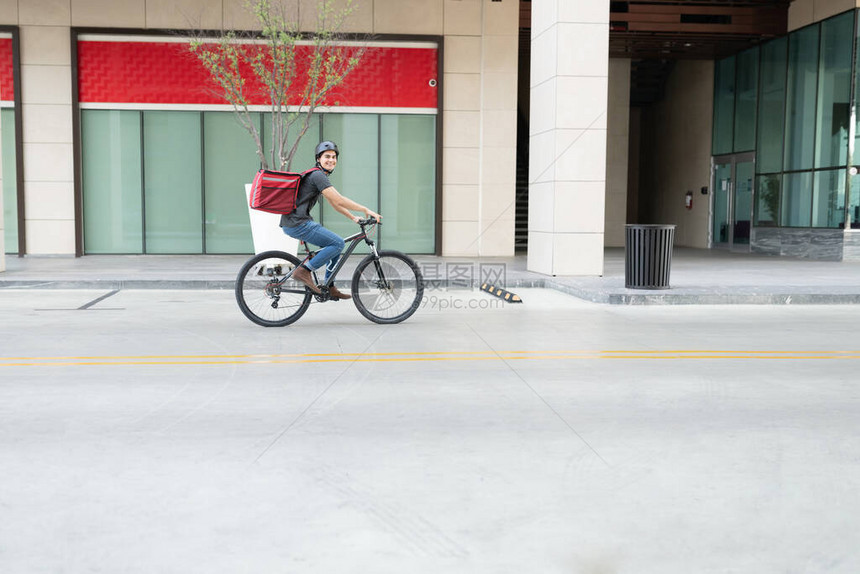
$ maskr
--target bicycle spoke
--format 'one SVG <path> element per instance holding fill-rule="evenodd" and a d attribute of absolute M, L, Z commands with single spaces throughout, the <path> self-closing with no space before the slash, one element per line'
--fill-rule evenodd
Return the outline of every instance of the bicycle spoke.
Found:
<path fill-rule="evenodd" d="M 237 301 L 241 310 L 251 321 L 264 326 L 285 326 L 297 320 L 306 310 L 310 302 L 310 295 L 302 284 L 292 279 L 290 275 L 299 262 L 294 256 L 280 252 L 266 252 L 258 255 L 247 262 L 239 273 L 235 289 Z"/>
<path fill-rule="evenodd" d="M 414 262 L 404 254 L 392 251 L 380 252 L 378 261 L 369 256 L 359 264 L 353 278 L 353 295 L 356 306 L 363 315 L 372 321 L 379 323 L 397 323 L 409 317 L 415 312 L 423 294 L 423 282 L 419 271 Z"/>

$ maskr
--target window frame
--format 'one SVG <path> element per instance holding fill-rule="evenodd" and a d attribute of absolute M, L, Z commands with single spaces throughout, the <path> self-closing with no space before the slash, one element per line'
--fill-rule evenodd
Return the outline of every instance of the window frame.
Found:
<path fill-rule="evenodd" d="M 167 37 L 163 30 L 120 28 L 74 27 L 70 28 L 71 55 L 73 155 L 74 163 L 75 241 L 75 256 L 84 256 L 83 217 L 83 190 L 81 172 L 81 124 L 80 119 L 81 105 L 78 88 L 79 84 L 79 68 L 77 46 L 80 36 L 85 35 L 112 36 L 110 35 L 133 36 Z M 435 128 L 436 137 L 435 160 L 435 206 L 433 238 L 433 254 L 442 255 L 443 176 L 443 149 L 444 97 L 444 36 L 437 35 L 380 34 L 374 36 L 374 42 L 406 43 L 415 42 L 427 42 L 434 43 L 436 47 L 436 75 L 435 79 L 436 97 Z M 362 34 L 347 34 L 346 40 L 363 40 Z"/>

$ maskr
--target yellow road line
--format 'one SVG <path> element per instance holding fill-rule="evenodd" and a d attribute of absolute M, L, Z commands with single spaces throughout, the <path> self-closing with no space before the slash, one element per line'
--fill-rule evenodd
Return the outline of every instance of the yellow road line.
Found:
<path fill-rule="evenodd" d="M 727 350 L 626 350 L 503 351 L 446 351 L 424 352 L 271 354 L 204 355 L 78 356 L 38 357 L 0 357 L 0 367 L 43 366 L 107 366 L 212 365 L 326 363 L 361 362 L 432 362 L 518 360 L 589 360 L 600 359 L 633 360 L 715 360 L 738 359 L 775 360 L 860 360 L 860 351 L 848 350 L 820 351 L 761 351 Z"/>
<path fill-rule="evenodd" d="M 860 350 L 779 351 L 712 350 L 692 349 L 650 350 L 646 349 L 598 350 L 584 350 L 545 350 L 533 351 L 517 350 L 495 351 L 436 351 L 414 352 L 362 353 L 343 353 L 251 354 L 207 355 L 130 355 L 108 356 L 56 356 L 34 357 L 0 357 L 0 361 L 27 360 L 39 360 L 136 359 L 140 360 L 157 359 L 181 359 L 246 358 L 309 358 L 380 357 L 427 356 L 488 355 L 492 356 L 503 355 L 556 355 L 587 354 L 660 355 L 685 355 L 689 354 L 706 355 L 722 355 L 726 354 L 739 355 L 795 355 L 824 354 L 829 355 L 860 354 Z"/>

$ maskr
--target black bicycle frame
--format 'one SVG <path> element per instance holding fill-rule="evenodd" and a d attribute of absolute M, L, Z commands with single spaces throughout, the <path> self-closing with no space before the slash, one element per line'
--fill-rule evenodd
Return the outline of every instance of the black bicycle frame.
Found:
<path fill-rule="evenodd" d="M 375 246 L 375 242 L 369 238 L 363 226 L 362 230 L 343 239 L 350 244 L 347 247 L 341 254 L 338 262 L 328 279 L 323 286 L 328 287 L 332 285 L 335 278 L 344 265 L 348 257 L 350 257 L 362 239 L 370 247 L 373 257 L 378 260 L 378 252 Z M 307 255 L 302 263 L 309 261 L 317 253 L 308 248 L 308 244 L 302 240 L 301 242 L 305 247 L 307 251 Z M 282 284 L 293 274 L 290 272 L 277 283 Z M 377 270 L 381 275 L 382 271 L 377 263 Z M 313 273 L 316 280 L 316 270 Z"/>
<path fill-rule="evenodd" d="M 354 234 L 345 238 L 344 241 L 350 243 L 347 247 L 341 254 L 338 262 L 324 285 L 327 287 L 333 284 L 335 278 L 342 268 L 347 260 L 352 254 L 363 238 L 365 243 L 369 246 L 374 257 L 378 257 L 378 253 L 375 247 L 375 242 L 368 237 L 366 232 L 362 227 L 362 231 Z M 309 261 L 316 253 L 309 250 L 308 256 L 303 262 Z"/>

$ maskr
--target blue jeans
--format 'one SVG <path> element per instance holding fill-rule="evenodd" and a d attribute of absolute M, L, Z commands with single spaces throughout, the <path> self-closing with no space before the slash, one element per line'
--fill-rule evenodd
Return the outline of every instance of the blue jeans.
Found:
<path fill-rule="evenodd" d="M 290 237 L 315 245 L 321 248 L 313 258 L 304 264 L 313 271 L 326 264 L 326 282 L 338 261 L 345 244 L 344 240 L 338 235 L 316 222 L 311 220 L 294 227 L 282 227 L 283 232 Z"/>

